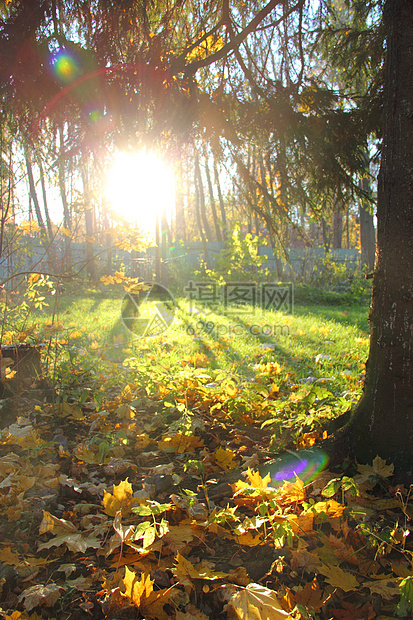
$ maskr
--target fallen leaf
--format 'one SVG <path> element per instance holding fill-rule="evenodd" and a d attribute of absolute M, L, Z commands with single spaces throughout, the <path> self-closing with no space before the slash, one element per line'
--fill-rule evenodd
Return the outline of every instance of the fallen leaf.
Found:
<path fill-rule="evenodd" d="M 153 581 L 148 574 L 142 573 L 139 580 L 136 574 L 126 566 L 125 569 L 125 575 L 123 582 L 124 591 L 122 594 L 130 600 L 139 610 L 141 615 L 158 620 L 167 620 L 171 617 L 163 610 L 163 606 L 167 603 L 169 598 L 167 589 L 160 590 L 153 592 Z"/>
<path fill-rule="evenodd" d="M 328 583 L 335 588 L 341 588 L 345 592 L 357 590 L 360 586 L 356 578 L 352 573 L 343 570 L 338 566 L 330 564 L 322 564 L 318 568 L 318 572 L 325 576 Z"/>
<path fill-rule="evenodd" d="M 117 512 L 121 511 L 123 518 L 129 515 L 134 502 L 132 486 L 127 477 L 126 480 L 122 481 L 117 485 L 113 485 L 113 494 L 104 491 L 103 503 L 105 515 L 106 514 L 115 518 Z"/>
<path fill-rule="evenodd" d="M 227 577 L 229 574 L 222 572 L 215 572 L 203 562 L 200 563 L 194 566 L 191 562 L 178 553 L 176 557 L 176 562 L 175 566 L 172 570 L 173 574 L 178 578 L 180 582 L 186 583 L 190 583 L 190 580 L 195 579 L 215 580 Z"/>
<path fill-rule="evenodd" d="M 279 599 L 275 591 L 269 589 L 256 583 L 251 583 L 244 589 L 237 591 L 230 599 L 226 607 L 228 611 L 231 611 L 233 615 L 241 620 L 284 620 L 291 617 L 288 613 L 283 610 Z"/>
<path fill-rule="evenodd" d="M 24 607 L 29 611 L 35 607 L 40 606 L 52 607 L 60 597 L 62 588 L 54 584 L 50 584 L 46 585 L 37 585 L 29 587 L 20 594 L 19 601 L 23 603 Z"/>
<path fill-rule="evenodd" d="M 171 436 L 164 436 L 162 440 L 158 442 L 158 446 L 159 450 L 167 452 L 175 452 L 180 454 L 187 453 L 194 453 L 197 448 L 203 447 L 204 443 L 199 437 L 192 435 L 186 435 L 179 433 L 175 435 Z"/>
<path fill-rule="evenodd" d="M 330 613 L 333 613 L 334 617 L 344 620 L 371 620 L 377 616 L 369 600 L 363 607 L 357 607 L 353 604 L 348 602 L 343 601 L 342 603 L 343 609 L 332 609 Z"/>
<path fill-rule="evenodd" d="M 379 476 L 385 478 L 392 476 L 394 472 L 394 468 L 393 464 L 387 465 L 386 461 L 380 457 L 376 456 L 371 466 L 367 465 L 358 464 L 357 468 L 362 477 L 367 479 L 371 476 Z M 359 481 L 359 479 L 356 480 Z"/>
<path fill-rule="evenodd" d="M 316 578 L 311 582 L 306 584 L 302 590 L 297 592 L 294 592 L 287 588 L 288 595 L 287 599 L 288 603 L 287 611 L 292 611 L 296 605 L 304 606 L 309 612 L 313 614 L 321 609 L 329 597 L 324 595 L 319 586 Z"/>
<path fill-rule="evenodd" d="M 215 451 L 214 455 L 216 463 L 224 470 L 234 469 L 237 465 L 235 451 L 228 449 L 224 449 L 219 446 Z"/>
<path fill-rule="evenodd" d="M 394 579 L 390 579 L 380 580 L 363 583 L 362 587 L 369 589 L 371 594 L 376 594 L 380 595 L 383 599 L 387 600 L 391 600 L 396 596 L 400 596 L 400 591 L 399 587 L 401 579 L 399 577 Z"/>
<path fill-rule="evenodd" d="M 252 531 L 248 531 L 236 537 L 237 542 L 241 545 L 249 546 L 250 547 L 254 547 L 263 544 L 264 541 L 259 533 L 255 533 L 255 535 Z"/>

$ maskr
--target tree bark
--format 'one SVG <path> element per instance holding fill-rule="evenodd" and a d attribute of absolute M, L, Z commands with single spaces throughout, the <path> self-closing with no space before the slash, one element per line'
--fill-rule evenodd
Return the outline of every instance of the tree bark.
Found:
<path fill-rule="evenodd" d="M 342 212 L 338 206 L 333 214 L 333 249 L 342 249 L 342 243 L 343 221 L 343 217 Z"/>
<path fill-rule="evenodd" d="M 46 228 L 42 216 L 38 199 L 34 180 L 32 164 L 30 154 L 28 149 L 26 145 L 24 145 L 24 151 L 26 167 L 28 177 L 30 194 L 35 211 L 37 221 L 39 225 L 42 236 L 46 236 Z"/>
<path fill-rule="evenodd" d="M 412 481 L 413 477 L 413 242 L 413 200 L 412 181 L 413 159 L 413 8 L 412 0 L 387 0 L 384 15 L 387 32 L 387 52 L 384 97 L 384 117 L 382 158 L 378 184 L 378 207 L 377 255 L 373 280 L 372 303 L 370 315 L 371 332 L 370 347 L 364 391 L 343 434 L 359 462 L 368 462 L 377 455 L 393 463 L 400 477 Z"/>

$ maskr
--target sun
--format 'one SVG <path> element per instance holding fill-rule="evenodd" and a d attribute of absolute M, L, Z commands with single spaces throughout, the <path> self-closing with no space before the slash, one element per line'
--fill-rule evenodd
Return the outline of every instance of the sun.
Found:
<path fill-rule="evenodd" d="M 164 215 L 169 219 L 174 205 L 174 176 L 171 168 L 155 152 L 143 150 L 138 152 L 133 152 L 118 151 L 114 156 L 106 177 L 106 197 L 112 209 L 116 214 L 129 222 L 136 224 L 139 228 L 148 233 L 154 233 L 157 221 Z"/>

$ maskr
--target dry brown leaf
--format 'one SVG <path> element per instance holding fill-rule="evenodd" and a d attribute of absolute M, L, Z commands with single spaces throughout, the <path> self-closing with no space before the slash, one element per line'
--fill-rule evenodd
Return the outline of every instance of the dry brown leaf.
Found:
<path fill-rule="evenodd" d="M 58 547 L 62 545 L 66 544 L 70 551 L 84 553 L 89 548 L 99 548 L 101 545 L 101 541 L 90 534 L 81 532 L 70 522 L 63 519 L 59 519 L 46 511 L 43 511 L 43 519 L 39 528 L 39 534 L 43 534 L 48 532 L 52 533 L 55 537 L 43 543 L 38 543 L 38 550 L 48 549 L 54 546 Z"/>
<path fill-rule="evenodd" d="M 288 521 L 292 527 L 294 534 L 301 534 L 306 532 L 310 532 L 313 530 L 314 520 L 314 514 L 307 512 L 300 515 L 288 515 Z"/>
<path fill-rule="evenodd" d="M 52 607 L 60 597 L 62 588 L 54 584 L 43 585 L 39 584 L 28 588 L 21 593 L 18 600 L 23 603 L 24 607 L 29 611 L 38 606 Z"/>
<path fill-rule="evenodd" d="M 229 572 L 228 579 L 229 582 L 242 586 L 247 586 L 252 581 L 248 575 L 247 571 L 244 566 L 240 566 L 234 569 Z"/>
<path fill-rule="evenodd" d="M 356 607 L 354 604 L 344 601 L 341 603 L 344 609 L 332 609 L 331 612 L 334 616 L 334 618 L 345 620 L 371 620 L 377 616 L 372 606 L 370 601 L 361 607 Z"/>
<path fill-rule="evenodd" d="M 316 578 L 311 582 L 307 583 L 300 591 L 294 592 L 287 588 L 287 595 L 284 599 L 288 605 L 286 608 L 287 611 L 292 611 L 296 605 L 302 605 L 311 613 L 319 611 L 328 599 L 329 595 L 325 596 L 320 589 Z"/>
<path fill-rule="evenodd" d="M 367 465 L 358 464 L 358 470 L 361 475 L 368 478 L 370 475 L 376 476 L 380 476 L 386 478 L 392 476 L 394 472 L 394 468 L 393 464 L 387 465 L 386 461 L 380 457 L 376 456 L 371 466 Z"/>
<path fill-rule="evenodd" d="M 391 600 L 396 596 L 400 596 L 400 592 L 399 585 L 401 580 L 399 577 L 394 579 L 388 579 L 368 582 L 363 584 L 363 588 L 368 588 L 371 594 L 376 594 L 380 595 L 383 599 L 387 600 Z"/>
<path fill-rule="evenodd" d="M 317 572 L 317 569 L 321 562 L 318 556 L 308 552 L 305 548 L 302 550 L 296 551 L 292 550 L 291 567 L 295 570 L 304 569 L 307 573 L 313 572 Z"/>

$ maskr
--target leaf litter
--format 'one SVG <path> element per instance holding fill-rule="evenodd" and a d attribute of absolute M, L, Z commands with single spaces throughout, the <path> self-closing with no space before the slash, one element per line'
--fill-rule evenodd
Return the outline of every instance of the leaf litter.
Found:
<path fill-rule="evenodd" d="M 0 614 L 6 620 L 131 618 L 193 620 L 236 618 L 250 620 L 360 618 L 377 619 L 410 617 L 413 607 L 413 550 L 409 536 L 411 515 L 410 489 L 392 485 L 393 466 L 377 456 L 371 464 L 353 464 L 344 472 L 328 471 L 328 463 L 316 457 L 328 430 L 304 422 L 320 409 L 320 420 L 328 421 L 328 394 L 324 387 L 294 387 L 278 365 L 257 364 L 257 381 L 243 386 L 232 379 L 206 383 L 210 378 L 188 370 L 181 384 L 165 381 L 153 389 L 130 383 L 119 392 L 109 391 L 99 406 L 82 398 L 51 404 L 22 395 L 14 400 L 16 418 L 0 433 Z M 273 449 L 278 441 L 280 455 Z"/>

